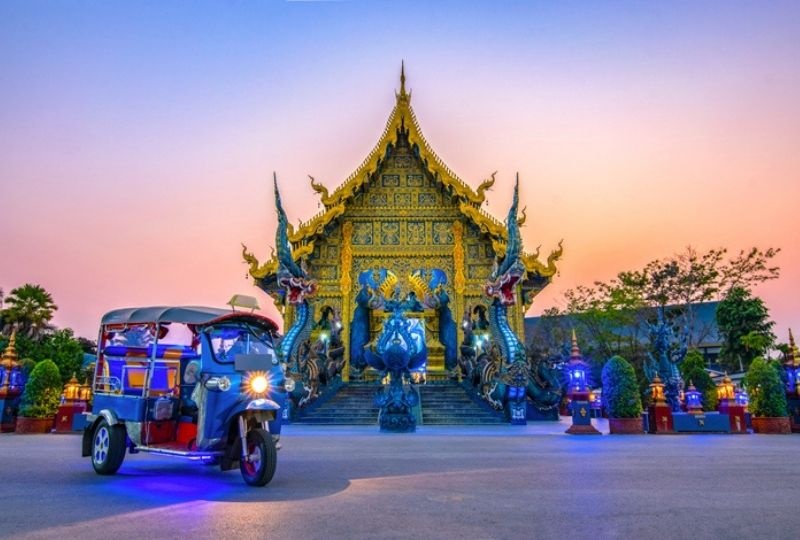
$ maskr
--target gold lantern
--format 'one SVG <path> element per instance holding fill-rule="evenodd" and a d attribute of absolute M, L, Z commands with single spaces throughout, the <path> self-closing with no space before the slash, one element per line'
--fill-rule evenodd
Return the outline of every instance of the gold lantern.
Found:
<path fill-rule="evenodd" d="M 656 374 L 650 386 L 651 396 L 654 403 L 665 403 L 664 386 L 658 374 Z"/>
<path fill-rule="evenodd" d="M 731 379 L 726 372 L 724 377 L 721 383 L 717 387 L 718 397 L 720 401 L 726 400 L 733 401 L 735 397 L 735 389 Z"/>
<path fill-rule="evenodd" d="M 80 384 L 76 377 L 74 372 L 72 378 L 65 384 L 62 396 L 64 400 L 68 402 L 72 402 L 78 400 L 80 396 L 79 397 Z"/>

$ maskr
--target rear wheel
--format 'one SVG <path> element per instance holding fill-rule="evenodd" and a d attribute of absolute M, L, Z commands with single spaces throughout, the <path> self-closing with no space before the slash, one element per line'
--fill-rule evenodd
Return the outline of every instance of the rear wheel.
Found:
<path fill-rule="evenodd" d="M 101 475 L 108 475 L 116 473 L 123 461 L 126 449 L 126 435 L 125 428 L 120 425 L 111 425 L 103 418 L 97 425 L 94 431 L 92 445 L 92 464 L 95 472 Z"/>
<path fill-rule="evenodd" d="M 240 460 L 240 470 L 243 478 L 246 483 L 252 486 L 263 486 L 270 482 L 275 472 L 277 460 L 277 452 L 274 441 L 269 433 L 260 428 L 250 430 L 247 435 L 247 448 L 248 460 Z"/>

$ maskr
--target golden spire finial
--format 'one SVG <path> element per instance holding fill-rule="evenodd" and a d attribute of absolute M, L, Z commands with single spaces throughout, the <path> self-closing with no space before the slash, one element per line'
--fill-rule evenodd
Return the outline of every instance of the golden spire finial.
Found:
<path fill-rule="evenodd" d="M 400 82 L 401 84 L 399 93 L 396 92 L 396 96 L 399 103 L 401 101 L 408 102 L 410 99 L 410 93 L 407 93 L 405 85 L 406 78 L 404 68 L 404 60 L 401 60 L 401 69 Z"/>
<path fill-rule="evenodd" d="M 15 365 L 18 358 L 16 350 L 16 329 L 13 329 L 6 348 L 2 355 L 2 362 L 0 362 L 3 366 L 9 369 Z"/>
<path fill-rule="evenodd" d="M 574 327 L 572 330 L 572 336 L 571 359 L 581 359 L 582 357 L 581 352 L 578 345 L 576 333 Z"/>
<path fill-rule="evenodd" d="M 797 347 L 795 341 L 791 328 L 789 330 L 789 359 L 794 366 L 800 365 L 800 352 Z"/>

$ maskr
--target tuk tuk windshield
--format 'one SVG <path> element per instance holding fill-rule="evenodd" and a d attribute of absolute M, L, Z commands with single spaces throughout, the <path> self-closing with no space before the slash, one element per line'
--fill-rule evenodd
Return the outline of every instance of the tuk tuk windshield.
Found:
<path fill-rule="evenodd" d="M 241 354 L 271 354 L 273 350 L 272 336 L 266 331 L 260 328 L 243 323 L 233 325 L 217 326 L 210 328 L 208 332 L 211 345 L 211 350 L 214 360 L 220 363 L 233 363 L 236 355 Z"/>

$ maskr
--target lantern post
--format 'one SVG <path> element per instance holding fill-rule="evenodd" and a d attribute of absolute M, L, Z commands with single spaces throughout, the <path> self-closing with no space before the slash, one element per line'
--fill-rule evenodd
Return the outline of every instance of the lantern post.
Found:
<path fill-rule="evenodd" d="M 650 385 L 652 402 L 648 409 L 648 433 L 659 434 L 667 434 L 675 433 L 674 428 L 673 415 L 671 407 L 666 401 L 664 390 L 664 385 L 657 373 Z"/>
<path fill-rule="evenodd" d="M 592 406 L 590 402 L 590 391 L 588 387 L 586 373 L 586 366 L 577 343 L 576 335 L 573 328 L 572 337 L 572 348 L 570 360 L 567 366 L 568 384 L 567 393 L 571 401 L 572 424 L 565 432 L 569 434 L 601 434 L 591 423 L 592 413 Z"/>

